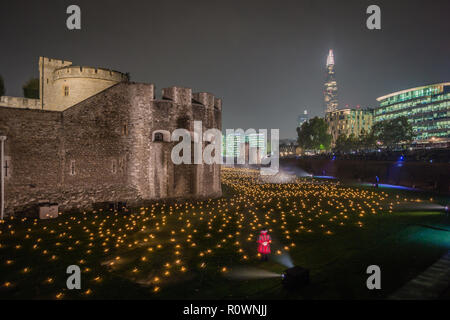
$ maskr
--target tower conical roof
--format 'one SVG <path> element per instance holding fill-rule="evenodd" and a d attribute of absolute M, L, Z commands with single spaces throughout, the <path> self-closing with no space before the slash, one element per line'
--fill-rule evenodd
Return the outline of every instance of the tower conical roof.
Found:
<path fill-rule="evenodd" d="M 331 48 L 329 51 L 329 54 L 327 58 L 327 66 L 332 65 L 336 64 L 334 62 L 334 56 L 333 51 Z"/>

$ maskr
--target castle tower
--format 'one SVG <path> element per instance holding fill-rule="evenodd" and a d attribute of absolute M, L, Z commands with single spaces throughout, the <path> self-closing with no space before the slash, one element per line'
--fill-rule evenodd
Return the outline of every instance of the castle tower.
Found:
<path fill-rule="evenodd" d="M 53 84 L 53 74 L 56 69 L 63 67 L 72 65 L 72 62 L 55 59 L 48 58 L 44 57 L 39 57 L 39 75 L 40 73 L 39 82 L 40 86 L 39 91 L 39 97 L 41 105 L 41 109 L 48 109 L 52 104 L 53 97 L 54 93 Z"/>
<path fill-rule="evenodd" d="M 129 80 L 128 75 L 117 71 L 107 69 L 81 66 L 75 66 L 69 61 L 58 60 L 45 57 L 39 57 L 40 83 L 40 95 L 41 109 L 57 111 L 62 111 L 118 83 Z"/>
<path fill-rule="evenodd" d="M 326 70 L 326 80 L 324 86 L 324 94 L 325 112 L 331 112 L 336 111 L 338 107 L 337 92 L 337 83 L 335 77 L 335 64 L 333 51 L 334 50 L 330 49 L 327 59 Z"/>

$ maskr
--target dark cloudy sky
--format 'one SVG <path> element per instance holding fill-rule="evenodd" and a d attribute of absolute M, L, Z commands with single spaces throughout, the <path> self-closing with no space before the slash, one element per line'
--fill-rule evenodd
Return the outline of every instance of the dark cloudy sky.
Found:
<path fill-rule="evenodd" d="M 340 105 L 376 106 L 376 97 L 398 90 L 425 84 L 450 81 L 450 18 L 450 0 L 410 0 L 380 1 L 351 0 L 294 0 L 226 0 L 144 0 L 91 0 L 87 1 L 45 0 L 2 1 L 0 12 L 0 73 L 4 78 L 8 95 L 21 95 L 21 85 L 29 78 L 38 74 L 37 62 L 40 55 L 72 61 L 76 64 L 111 68 L 130 73 L 133 81 L 154 83 L 158 89 L 173 85 L 192 87 L 196 91 L 207 91 L 223 98 L 223 128 L 279 128 L 281 137 L 295 137 L 296 118 L 306 108 L 314 115 L 323 115 L 323 86 L 326 56 L 330 48 L 334 48 Z M 366 9 L 369 4 L 378 4 L 382 11 L 382 31 L 370 31 L 365 28 Z M 66 29 L 66 7 L 71 4 L 78 4 L 82 10 L 82 31 L 70 31 Z"/>

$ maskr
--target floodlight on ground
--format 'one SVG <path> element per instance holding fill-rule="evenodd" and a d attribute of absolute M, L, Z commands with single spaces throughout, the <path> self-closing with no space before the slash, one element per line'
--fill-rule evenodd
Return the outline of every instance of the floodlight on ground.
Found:
<path fill-rule="evenodd" d="M 301 267 L 299 266 L 295 266 L 286 270 L 285 270 L 281 276 L 283 286 L 288 289 L 296 289 L 301 288 L 309 284 L 310 282 L 309 274 L 309 270 Z"/>

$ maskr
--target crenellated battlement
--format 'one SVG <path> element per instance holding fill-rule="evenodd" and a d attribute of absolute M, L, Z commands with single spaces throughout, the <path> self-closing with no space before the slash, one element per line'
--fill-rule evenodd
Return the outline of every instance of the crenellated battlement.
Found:
<path fill-rule="evenodd" d="M 213 94 L 206 92 L 199 92 L 193 93 L 191 88 L 173 86 L 171 87 L 162 89 L 162 99 L 171 101 L 177 104 L 186 105 L 192 105 L 199 104 L 211 109 L 222 110 L 222 101 L 220 98 L 216 98 Z"/>
<path fill-rule="evenodd" d="M 214 101 L 214 105 L 215 109 L 220 110 L 218 111 L 222 111 L 222 99 L 220 98 L 215 98 Z"/>
<path fill-rule="evenodd" d="M 71 65 L 73 64 L 71 61 L 56 59 L 45 57 L 41 57 L 43 56 L 39 57 L 39 65 L 41 69 L 43 65 L 47 67 L 54 68 L 58 68 Z"/>
<path fill-rule="evenodd" d="M 196 93 L 193 93 L 193 100 L 203 105 L 208 108 L 214 108 L 214 102 L 215 98 L 213 94 L 205 92 L 200 92 Z"/>
<path fill-rule="evenodd" d="M 71 65 L 54 70 L 53 75 L 53 81 L 62 79 L 75 78 L 86 78 L 104 80 L 113 81 L 115 82 L 128 81 L 129 79 L 127 75 L 121 72 L 107 69 L 90 67 L 76 66 Z"/>
<path fill-rule="evenodd" d="M 75 65 L 70 61 L 45 57 L 39 57 L 39 95 L 40 99 L 29 99 L 18 97 L 1 97 L 0 106 L 30 109 L 37 109 L 57 111 L 63 111 L 119 83 L 124 82 L 130 83 L 129 75 L 121 72 L 109 69 Z M 162 89 L 162 101 L 184 106 L 194 106 L 198 108 L 203 105 L 208 111 L 213 110 L 222 110 L 222 100 L 207 92 L 197 92 L 193 93 L 191 88 L 176 86 L 165 88 Z M 155 100 L 154 87 L 153 85 L 150 100 Z"/>
<path fill-rule="evenodd" d="M 191 105 L 192 103 L 192 89 L 190 88 L 178 87 L 175 86 L 171 87 L 162 89 L 162 99 L 164 100 L 168 100 L 172 101 L 177 104 L 186 105 Z"/>

